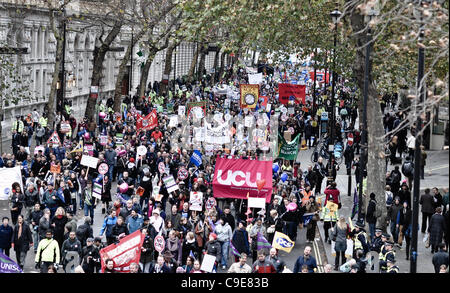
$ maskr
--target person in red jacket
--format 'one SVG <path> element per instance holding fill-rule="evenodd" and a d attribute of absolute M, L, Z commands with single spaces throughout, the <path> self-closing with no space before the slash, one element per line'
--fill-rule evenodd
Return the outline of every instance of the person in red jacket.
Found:
<path fill-rule="evenodd" d="M 325 206 L 327 204 L 328 200 L 330 200 L 339 206 L 339 208 L 341 208 L 340 201 L 340 192 L 336 187 L 336 182 L 333 181 L 324 191 L 324 193 L 326 196 L 325 200 L 323 205 Z"/>
<path fill-rule="evenodd" d="M 266 259 L 266 256 L 264 250 L 260 250 L 259 252 L 258 250 L 258 260 L 255 261 L 252 266 L 252 272 L 255 273 L 276 273 L 276 270 L 272 262 Z"/>

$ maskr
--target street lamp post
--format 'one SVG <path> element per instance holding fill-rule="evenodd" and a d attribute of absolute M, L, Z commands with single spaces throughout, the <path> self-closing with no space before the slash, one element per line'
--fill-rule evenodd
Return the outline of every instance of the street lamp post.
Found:
<path fill-rule="evenodd" d="M 415 138 L 414 165 L 413 197 L 413 207 L 412 230 L 410 257 L 410 273 L 417 273 L 417 260 L 418 228 L 418 213 L 419 207 L 420 185 L 420 171 L 421 151 L 420 147 L 422 138 L 421 132 L 422 122 L 420 111 L 420 107 L 424 100 L 425 96 L 424 66 L 424 48 L 419 45 L 418 58 L 418 72 L 417 85 L 419 96 L 419 101 L 416 100 L 416 114 L 417 118 L 415 128 Z M 420 25 L 418 42 L 423 42 L 424 35 L 423 14 L 421 10 L 420 15 Z M 419 1 L 421 7 L 423 3 L 428 1 Z"/>
<path fill-rule="evenodd" d="M 364 212 L 363 213 L 363 208 L 361 205 L 362 201 L 363 189 L 364 171 L 366 170 L 368 149 L 367 142 L 368 144 L 367 129 L 367 110 L 368 90 L 370 79 L 370 53 L 372 42 L 372 37 L 370 25 L 370 21 L 380 13 L 372 7 L 366 13 L 365 21 L 368 25 L 366 50 L 365 59 L 364 84 L 363 95 L 363 110 L 362 117 L 360 125 L 361 129 L 361 146 L 360 164 L 359 187 L 359 194 L 358 201 L 359 205 L 358 212 L 358 220 L 362 221 Z"/>
<path fill-rule="evenodd" d="M 342 14 L 336 7 L 330 14 L 331 17 L 334 24 L 334 39 L 332 69 L 332 90 L 330 102 L 331 109 L 330 132 L 329 155 L 330 164 L 328 181 L 329 180 L 331 184 L 334 167 L 334 162 L 332 159 L 334 149 L 335 133 L 334 135 L 335 121 L 335 100 L 334 102 L 335 94 L 335 85 L 336 81 L 335 70 L 335 55 L 337 40 L 337 27 L 340 17 Z"/>

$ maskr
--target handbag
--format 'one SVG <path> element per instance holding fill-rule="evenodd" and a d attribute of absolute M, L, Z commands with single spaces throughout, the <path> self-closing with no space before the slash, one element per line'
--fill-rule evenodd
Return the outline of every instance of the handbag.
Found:
<path fill-rule="evenodd" d="M 267 233 L 270 234 L 274 233 L 275 232 L 275 228 L 274 227 L 271 227 L 267 228 Z"/>

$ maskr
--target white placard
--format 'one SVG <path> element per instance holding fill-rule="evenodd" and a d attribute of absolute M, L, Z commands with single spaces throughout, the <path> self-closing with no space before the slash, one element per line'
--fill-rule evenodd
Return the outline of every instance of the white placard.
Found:
<path fill-rule="evenodd" d="M 294 114 L 295 112 L 295 111 L 294 107 L 289 107 L 288 110 L 288 114 Z"/>
<path fill-rule="evenodd" d="M 100 159 L 91 156 L 85 155 L 83 155 L 81 159 L 80 165 L 86 166 L 92 168 L 97 168 L 98 160 Z"/>
<path fill-rule="evenodd" d="M 244 122 L 244 126 L 247 127 L 251 127 L 253 124 L 253 117 L 251 116 L 246 116 Z"/>
<path fill-rule="evenodd" d="M 203 262 L 202 260 L 201 268 L 200 269 L 204 271 L 212 273 L 216 259 L 216 256 L 211 255 L 207 254 L 206 253 L 203 257 Z"/>
<path fill-rule="evenodd" d="M 258 73 L 256 74 L 248 74 L 249 85 L 250 84 L 258 84 L 262 83 L 263 79 L 263 75 L 262 73 Z"/>
<path fill-rule="evenodd" d="M 217 113 L 216 115 L 215 113 L 213 118 L 216 122 L 220 123 L 223 123 L 223 113 Z"/>
<path fill-rule="evenodd" d="M 166 186 L 167 191 L 170 193 L 179 189 L 179 187 L 176 183 L 174 177 L 171 175 L 164 178 L 163 177 L 163 181 Z"/>
<path fill-rule="evenodd" d="M 249 197 L 248 200 L 248 207 L 251 208 L 265 208 L 265 203 L 266 201 L 264 197 L 260 198 L 255 198 Z"/>
<path fill-rule="evenodd" d="M 191 192 L 190 195 L 190 202 L 189 200 L 190 205 L 189 209 L 192 210 L 198 211 L 202 211 L 203 197 L 203 193 L 201 192 Z"/>
<path fill-rule="evenodd" d="M 138 156 L 142 156 L 146 155 L 147 152 L 147 148 L 144 146 L 138 146 L 137 149 L 137 154 Z"/>
<path fill-rule="evenodd" d="M 177 127 L 178 123 L 178 116 L 174 115 L 175 116 L 171 116 L 170 119 L 168 126 L 169 127 Z"/>
<path fill-rule="evenodd" d="M 180 116 L 184 116 L 185 114 L 185 110 L 186 110 L 185 106 L 179 106 L 178 109 L 178 115 Z"/>
<path fill-rule="evenodd" d="M 21 171 L 20 166 L 15 166 L 17 167 L 9 168 L 0 168 L 0 200 L 8 200 L 12 193 L 11 188 L 12 190 L 12 184 L 16 182 L 20 184 L 21 190 L 25 190 L 23 188 Z"/>

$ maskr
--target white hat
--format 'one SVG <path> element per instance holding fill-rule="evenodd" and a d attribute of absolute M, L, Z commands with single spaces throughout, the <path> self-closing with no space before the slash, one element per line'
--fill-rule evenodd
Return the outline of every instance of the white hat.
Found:
<path fill-rule="evenodd" d="M 159 216 L 160 214 L 160 213 L 159 209 L 154 209 L 152 212 L 152 214 L 157 213 Z"/>

